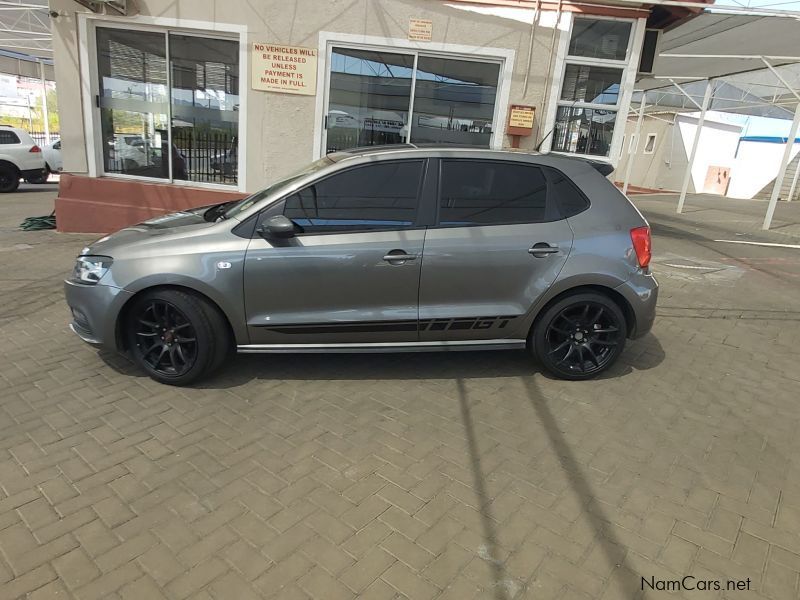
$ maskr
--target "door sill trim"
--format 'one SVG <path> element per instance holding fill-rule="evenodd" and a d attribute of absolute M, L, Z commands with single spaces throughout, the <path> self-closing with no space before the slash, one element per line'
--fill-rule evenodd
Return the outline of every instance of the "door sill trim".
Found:
<path fill-rule="evenodd" d="M 526 347 L 526 339 L 494 339 L 488 340 L 421 341 L 411 342 L 308 344 L 250 344 L 237 346 L 237 352 L 242 353 L 325 353 L 329 352 L 344 353 L 381 352 L 427 352 L 450 351 L 485 350 L 499 350 L 522 349 Z"/>

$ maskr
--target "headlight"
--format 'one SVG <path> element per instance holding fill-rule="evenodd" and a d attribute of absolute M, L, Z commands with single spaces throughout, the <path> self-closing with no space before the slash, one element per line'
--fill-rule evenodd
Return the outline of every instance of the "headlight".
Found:
<path fill-rule="evenodd" d="M 73 272 L 73 279 L 80 282 L 90 284 L 95 284 L 104 276 L 111 266 L 113 261 L 112 257 L 100 256 L 80 256 L 76 259 L 76 263 Z"/>

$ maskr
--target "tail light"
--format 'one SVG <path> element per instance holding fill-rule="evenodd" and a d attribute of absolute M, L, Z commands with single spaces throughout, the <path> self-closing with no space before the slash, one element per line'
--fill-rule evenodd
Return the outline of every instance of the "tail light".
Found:
<path fill-rule="evenodd" d="M 651 241 L 651 231 L 649 226 L 644 226 L 631 229 L 630 235 L 635 253 L 638 261 L 639 267 L 644 268 L 648 267 L 651 259 L 652 250 Z"/>
<path fill-rule="evenodd" d="M 33 145 L 30 149 L 29 152 L 32 153 L 40 153 L 42 152 L 41 148 L 37 145 Z"/>

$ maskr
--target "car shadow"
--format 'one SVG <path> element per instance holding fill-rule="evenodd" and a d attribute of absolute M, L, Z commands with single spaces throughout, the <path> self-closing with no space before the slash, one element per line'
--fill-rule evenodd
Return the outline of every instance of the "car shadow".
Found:
<path fill-rule="evenodd" d="M 525 350 L 505 350 L 501 351 L 480 351 L 373 353 L 243 354 L 231 356 L 216 374 L 209 379 L 187 387 L 199 389 L 229 389 L 241 386 L 255 380 L 320 380 L 324 381 L 462 379 L 529 376 L 542 371 L 537 362 Z M 639 340 L 629 341 L 618 363 L 598 378 L 603 379 L 619 377 L 634 372 L 653 368 L 664 360 L 665 354 L 657 338 L 651 333 Z M 97 354 L 111 369 L 126 376 L 147 377 L 127 356 L 100 349 Z"/>

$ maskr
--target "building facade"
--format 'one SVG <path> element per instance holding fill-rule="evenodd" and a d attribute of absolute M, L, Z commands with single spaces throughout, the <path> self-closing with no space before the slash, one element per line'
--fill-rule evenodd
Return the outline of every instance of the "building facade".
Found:
<path fill-rule="evenodd" d="M 626 3 L 409 0 L 139 0 L 128 3 L 127 15 L 93 13 L 72 0 L 51 0 L 64 170 L 56 207 L 60 231 L 106 232 L 165 212 L 239 197 L 258 190 L 330 152 L 365 145 L 404 143 L 454 143 L 496 148 L 516 146 L 618 161 L 647 22 L 655 17 L 648 7 Z M 657 14 L 661 23 L 686 16 Z"/>

